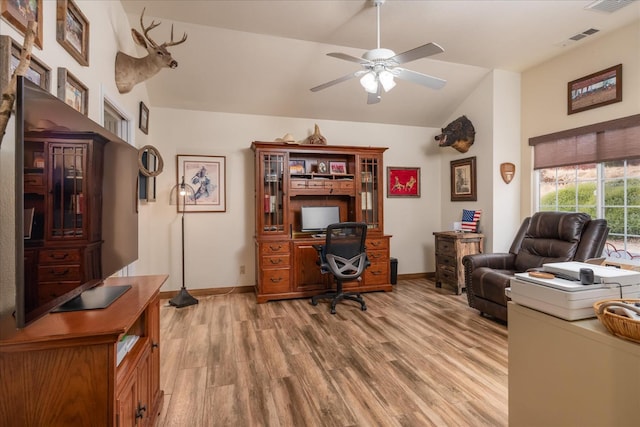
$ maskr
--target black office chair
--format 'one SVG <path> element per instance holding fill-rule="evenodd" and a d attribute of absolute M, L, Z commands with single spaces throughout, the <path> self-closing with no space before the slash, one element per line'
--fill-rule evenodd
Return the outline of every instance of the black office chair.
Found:
<path fill-rule="evenodd" d="M 319 299 L 331 299 L 331 315 L 336 313 L 336 304 L 343 299 L 353 300 L 360 303 L 362 312 L 366 310 L 366 303 L 359 292 L 343 292 L 343 281 L 359 280 L 365 269 L 370 265 L 365 250 L 365 244 L 367 229 L 367 223 L 344 222 L 328 225 L 326 232 L 326 240 L 324 245 L 316 245 L 319 255 L 319 263 L 322 273 L 331 273 L 336 281 L 336 289 L 320 295 L 313 296 L 310 303 L 316 307 Z"/>

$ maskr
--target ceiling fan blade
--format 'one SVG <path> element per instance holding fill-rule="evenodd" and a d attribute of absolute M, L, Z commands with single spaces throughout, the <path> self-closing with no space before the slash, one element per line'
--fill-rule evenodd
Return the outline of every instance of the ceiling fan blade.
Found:
<path fill-rule="evenodd" d="M 401 64 L 444 52 L 444 49 L 436 43 L 428 43 L 418 47 L 402 53 L 398 54 L 393 57 L 389 58 L 388 61 L 393 61 L 397 63 L 397 64 Z"/>
<path fill-rule="evenodd" d="M 394 68 L 391 73 L 396 77 L 405 80 L 428 87 L 434 89 L 439 89 L 443 88 L 446 84 L 446 80 L 405 69 L 401 68 Z"/>
<path fill-rule="evenodd" d="M 381 86 L 379 83 L 377 93 L 368 93 L 367 102 L 367 104 L 376 104 L 380 102 L 381 98 Z"/>
<path fill-rule="evenodd" d="M 317 86 L 310 89 L 312 92 L 316 92 L 337 84 L 348 80 L 357 76 L 357 72 L 355 73 L 351 73 L 341 77 L 325 83 Z"/>
<path fill-rule="evenodd" d="M 369 64 L 372 62 L 371 61 L 361 58 L 356 57 L 348 54 L 337 52 L 331 52 L 333 53 L 328 53 L 327 56 L 329 56 L 340 59 L 365 65 L 365 64 Z"/>

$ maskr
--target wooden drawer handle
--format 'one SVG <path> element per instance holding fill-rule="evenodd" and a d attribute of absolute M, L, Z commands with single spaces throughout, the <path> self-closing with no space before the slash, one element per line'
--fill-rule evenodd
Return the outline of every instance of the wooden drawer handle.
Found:
<path fill-rule="evenodd" d="M 278 245 L 276 246 L 270 245 L 269 247 L 272 251 L 276 251 L 281 249 L 282 247 L 282 245 Z"/>
<path fill-rule="evenodd" d="M 371 274 L 374 275 L 380 275 L 383 273 L 380 271 L 372 271 Z"/>
<path fill-rule="evenodd" d="M 373 241 L 375 242 L 370 242 L 371 246 L 380 246 L 381 242 Z"/>
<path fill-rule="evenodd" d="M 50 253 L 49 258 L 56 260 L 62 260 L 66 259 L 69 255 L 69 253 L 65 253 L 61 255 L 59 254 L 51 254 Z"/>
<path fill-rule="evenodd" d="M 278 278 L 273 278 L 269 279 L 272 280 L 270 281 L 274 283 L 278 283 L 283 280 L 282 279 L 281 277 Z"/>
<path fill-rule="evenodd" d="M 370 256 L 370 257 L 374 259 L 378 259 L 382 257 L 384 255 L 378 254 L 373 254 L 368 256 Z"/>
<path fill-rule="evenodd" d="M 270 259 L 270 263 L 273 265 L 276 265 L 281 263 L 282 261 L 283 260 L 279 258 L 277 259 Z"/>

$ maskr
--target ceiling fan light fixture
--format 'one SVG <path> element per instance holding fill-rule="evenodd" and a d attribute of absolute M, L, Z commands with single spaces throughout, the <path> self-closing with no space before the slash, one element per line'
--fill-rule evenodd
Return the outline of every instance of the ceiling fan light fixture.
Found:
<path fill-rule="evenodd" d="M 364 74 L 360 80 L 360 82 L 364 89 L 369 93 L 377 93 L 378 89 L 378 80 L 376 75 L 374 71 L 370 71 Z"/>
<path fill-rule="evenodd" d="M 380 83 L 385 91 L 385 92 L 389 92 L 396 85 L 393 74 L 390 71 L 384 70 L 378 73 L 378 79 Z"/>

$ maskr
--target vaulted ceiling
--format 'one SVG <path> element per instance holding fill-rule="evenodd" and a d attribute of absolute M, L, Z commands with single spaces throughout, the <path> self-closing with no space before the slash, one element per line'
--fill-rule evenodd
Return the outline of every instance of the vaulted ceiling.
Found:
<path fill-rule="evenodd" d="M 147 82 L 151 106 L 208 111 L 441 127 L 453 111 L 492 69 L 521 72 L 640 19 L 640 1 L 620 0 L 630 4 L 613 13 L 584 9 L 593 1 L 575 0 L 553 1 L 497 0 L 451 1 L 387 0 L 381 7 L 381 46 L 399 53 L 430 42 L 437 42 L 446 52 L 405 64 L 405 68 L 448 80 L 442 90 L 433 90 L 402 80 L 375 105 L 367 105 L 365 92 L 356 78 L 317 92 L 310 92 L 310 88 L 361 69 L 358 64 L 326 56 L 329 52 L 342 52 L 359 57 L 366 51 L 376 47 L 376 9 L 370 0 L 267 0 L 157 1 L 121 0 L 133 27 L 139 29 L 140 12 L 146 7 L 145 21 L 147 25 L 154 19 L 163 23 L 150 34 L 159 43 L 168 40 L 172 23 L 177 39 L 185 32 L 189 35 L 187 42 L 169 49 L 180 65 L 174 70 L 165 69 Z M 570 38 L 593 28 L 600 31 L 577 41 Z M 599 70 L 584 70 L 586 74 Z"/>

